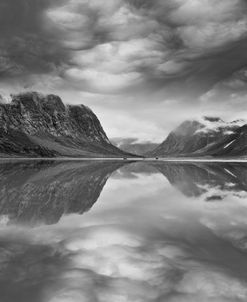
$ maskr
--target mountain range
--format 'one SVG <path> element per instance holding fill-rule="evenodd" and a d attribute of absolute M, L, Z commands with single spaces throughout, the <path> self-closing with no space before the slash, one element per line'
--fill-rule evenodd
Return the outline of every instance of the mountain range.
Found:
<path fill-rule="evenodd" d="M 0 156 L 5 157 L 13 156 L 20 157 L 57 157 L 61 156 L 76 157 L 119 157 L 126 156 L 127 153 L 117 148 L 110 142 L 97 117 L 89 108 L 83 105 L 65 105 L 59 96 L 53 95 L 43 95 L 36 92 L 30 92 L 11 96 L 12 100 L 8 103 L 0 103 Z"/>
<path fill-rule="evenodd" d="M 202 119 L 198 120 L 185 121 L 169 134 L 165 141 L 152 151 L 147 153 L 147 156 L 166 157 L 184 157 L 188 156 L 193 157 L 203 157 L 207 156 L 218 157 L 222 157 L 247 156 L 247 124 L 242 120 L 233 121 L 228 123 L 219 118 L 209 117 L 203 117 Z"/>
<path fill-rule="evenodd" d="M 28 92 L 11 96 L 11 101 L 6 103 L 0 97 L 0 157 L 80 157 L 84 158 L 131 157 L 141 156 L 150 157 L 238 157 L 247 156 L 247 123 L 241 119 L 231 122 L 226 122 L 217 117 L 205 117 L 198 119 L 185 121 L 170 133 L 166 139 L 160 144 L 149 142 L 140 142 L 136 139 L 130 138 L 117 138 L 109 140 L 100 122 L 91 109 L 84 105 L 65 105 L 60 97 L 52 94 L 46 96 L 36 92 Z"/>

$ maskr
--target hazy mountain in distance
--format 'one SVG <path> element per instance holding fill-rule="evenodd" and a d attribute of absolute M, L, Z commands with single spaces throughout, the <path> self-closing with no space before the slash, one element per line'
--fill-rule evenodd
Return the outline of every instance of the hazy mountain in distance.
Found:
<path fill-rule="evenodd" d="M 11 102 L 7 103 L 0 102 L 0 156 L 22 156 L 45 157 L 67 156 L 74 157 L 118 157 L 123 156 L 126 154 L 111 144 L 96 115 L 87 107 L 83 105 L 65 105 L 59 97 L 55 95 L 42 95 L 36 92 L 30 92 L 12 96 Z"/>
<path fill-rule="evenodd" d="M 242 156 L 247 155 L 247 127 L 243 120 L 239 120 L 227 123 L 219 118 L 204 117 L 200 120 L 185 121 L 169 134 L 165 141 L 161 144 L 153 151 L 148 153 L 148 156 L 170 157 L 193 156 Z"/>
<path fill-rule="evenodd" d="M 110 140 L 113 144 L 122 150 L 126 152 L 132 153 L 138 155 L 144 155 L 148 152 L 150 152 L 157 148 L 159 144 L 158 143 L 154 143 L 150 141 L 140 142 L 139 143 L 138 138 L 114 138 Z"/>

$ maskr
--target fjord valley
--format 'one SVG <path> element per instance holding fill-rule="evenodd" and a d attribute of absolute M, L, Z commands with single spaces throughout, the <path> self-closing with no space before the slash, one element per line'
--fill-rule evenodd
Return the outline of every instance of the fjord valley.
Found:
<path fill-rule="evenodd" d="M 90 108 L 84 105 L 65 105 L 59 96 L 51 94 L 45 95 L 35 92 L 28 92 L 10 96 L 12 101 L 5 103 L 0 103 L 0 157 L 52 158 L 56 157 L 85 158 L 135 158 L 140 157 L 165 159 L 173 157 L 178 159 L 182 157 L 199 158 L 244 158 L 247 154 L 247 123 L 243 120 L 238 120 L 231 122 L 226 122 L 217 117 L 204 117 L 185 121 L 172 131 L 160 145 L 151 141 L 140 142 L 137 138 L 114 138 L 110 141 L 99 120 Z"/>

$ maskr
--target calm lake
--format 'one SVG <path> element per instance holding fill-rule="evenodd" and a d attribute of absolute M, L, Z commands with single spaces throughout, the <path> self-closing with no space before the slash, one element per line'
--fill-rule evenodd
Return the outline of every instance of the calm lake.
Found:
<path fill-rule="evenodd" d="M 20 161 L 18 162 L 0 163 L 0 302 L 167 302 L 196 302 L 247 301 L 247 163 L 190 163 L 140 162 L 136 163 L 122 162 L 99 162 Z"/>

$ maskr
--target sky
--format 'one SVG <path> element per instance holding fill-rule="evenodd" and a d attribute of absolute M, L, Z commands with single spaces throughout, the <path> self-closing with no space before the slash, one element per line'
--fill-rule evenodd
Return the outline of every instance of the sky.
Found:
<path fill-rule="evenodd" d="M 247 0 L 57 0 L 0 0 L 0 94 L 5 98 L 11 93 L 27 91 L 38 91 L 44 93 L 53 93 L 61 96 L 64 102 L 72 104 L 84 104 L 92 108 L 99 118 L 109 137 L 134 137 L 142 141 L 161 142 L 171 130 L 184 120 L 206 115 L 219 116 L 227 120 L 247 117 Z"/>

